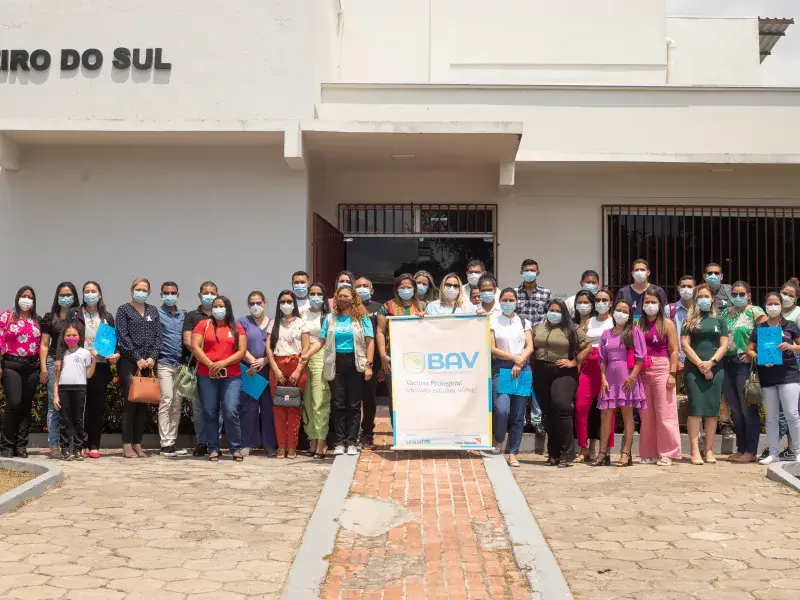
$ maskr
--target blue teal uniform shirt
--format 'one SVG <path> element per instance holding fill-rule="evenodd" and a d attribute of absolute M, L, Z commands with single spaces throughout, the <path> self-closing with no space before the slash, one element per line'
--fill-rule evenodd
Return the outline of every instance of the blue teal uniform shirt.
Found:
<path fill-rule="evenodd" d="M 354 353 L 354 345 L 353 324 L 351 316 L 339 316 L 337 322 L 335 332 L 335 338 L 336 352 L 341 354 Z M 363 318 L 361 323 L 363 328 L 365 337 L 374 338 L 374 333 L 371 321 L 368 316 Z M 329 320 L 326 318 L 322 326 L 319 337 L 321 339 L 327 338 Z"/>

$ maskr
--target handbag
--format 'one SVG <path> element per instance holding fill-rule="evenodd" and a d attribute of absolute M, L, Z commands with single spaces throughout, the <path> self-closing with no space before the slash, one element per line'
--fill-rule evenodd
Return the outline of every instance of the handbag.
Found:
<path fill-rule="evenodd" d="M 180 366 L 175 378 L 175 389 L 179 396 L 184 398 L 193 400 L 198 397 L 197 370 L 197 360 L 191 357 L 188 364 Z M 205 329 L 201 343 L 201 350 L 204 346 L 205 335 L 211 322 L 207 320 Z"/>
<path fill-rule="evenodd" d="M 131 376 L 131 380 L 128 397 L 129 402 L 137 403 L 156 404 L 160 403 L 161 395 L 159 381 L 153 369 L 148 369 L 150 372 L 150 377 L 143 376 L 140 368 L 135 375 Z"/>
<path fill-rule="evenodd" d="M 297 387 L 283 386 L 276 386 L 276 392 L 273 396 L 272 402 L 274 406 L 290 408 L 298 408 L 303 405 L 301 389 Z"/>
<path fill-rule="evenodd" d="M 635 355 L 633 349 L 629 349 L 627 353 L 627 367 L 630 371 L 634 368 L 635 364 Z M 645 370 L 651 366 L 652 362 L 651 358 L 649 354 L 647 354 L 643 362 L 641 370 Z"/>
<path fill-rule="evenodd" d="M 744 386 L 744 397 L 746 405 L 758 405 L 762 403 L 763 399 L 763 392 L 755 362 L 752 362 L 750 375 Z"/>

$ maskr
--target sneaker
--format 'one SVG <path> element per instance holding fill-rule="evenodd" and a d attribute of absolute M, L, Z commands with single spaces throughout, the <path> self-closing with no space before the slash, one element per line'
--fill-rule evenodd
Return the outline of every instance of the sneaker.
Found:
<path fill-rule="evenodd" d="M 794 451 L 788 448 L 778 454 L 781 461 L 795 461 L 797 457 Z"/>
<path fill-rule="evenodd" d="M 74 461 L 75 459 L 75 455 L 66 450 L 59 450 L 59 455 L 61 459 L 61 460 L 68 461 Z"/>
<path fill-rule="evenodd" d="M 354 445 L 350 445 L 352 446 L 348 446 L 346 453 L 351 456 L 356 456 L 360 453 L 359 452 L 358 448 Z"/>
<path fill-rule="evenodd" d="M 727 423 L 721 423 L 718 429 L 720 434 L 723 438 L 728 439 L 735 438 L 735 433 L 731 424 Z"/>
<path fill-rule="evenodd" d="M 203 443 L 199 443 L 195 448 L 192 455 L 196 457 L 203 456 L 207 455 L 208 451 L 207 444 Z"/>
<path fill-rule="evenodd" d="M 176 449 L 174 445 L 172 446 L 173 450 L 173 451 L 176 456 L 186 456 L 189 452 L 185 449 Z"/>
<path fill-rule="evenodd" d="M 165 446 L 167 447 L 162 446 L 160 449 L 160 453 L 162 456 L 169 457 L 171 458 L 176 456 L 175 450 L 175 446 Z"/>
<path fill-rule="evenodd" d="M 656 462 L 657 466 L 672 466 L 673 462 L 671 458 L 667 457 L 662 457 Z"/>
<path fill-rule="evenodd" d="M 658 459 L 654 458 L 650 457 L 652 458 L 645 458 L 640 461 L 644 464 L 648 464 L 652 465 L 654 464 L 658 464 Z"/>
<path fill-rule="evenodd" d="M 761 460 L 765 459 L 765 458 L 769 457 L 770 453 L 769 448 L 768 446 L 767 448 L 765 448 L 759 458 Z"/>
<path fill-rule="evenodd" d="M 763 458 L 757 462 L 762 465 L 769 465 L 775 462 L 779 462 L 779 457 L 771 455 L 769 455 L 765 458 Z"/>
<path fill-rule="evenodd" d="M 341 444 L 337 445 L 336 444 L 334 451 L 334 455 L 343 455 L 346 453 L 345 446 Z"/>

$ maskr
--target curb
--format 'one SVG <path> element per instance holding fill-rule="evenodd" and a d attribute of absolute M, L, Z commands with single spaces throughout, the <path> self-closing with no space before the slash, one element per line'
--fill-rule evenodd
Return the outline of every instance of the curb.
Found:
<path fill-rule="evenodd" d="M 572 600 L 573 597 L 562 572 L 535 519 L 503 456 L 499 455 L 491 456 L 483 455 L 483 462 L 490 481 L 493 487 L 500 511 L 504 517 L 513 548 L 515 558 L 521 570 L 527 575 L 532 591 L 531 600 Z"/>
<path fill-rule="evenodd" d="M 26 501 L 40 496 L 49 488 L 59 484 L 63 478 L 63 470 L 58 466 L 26 459 L 0 458 L 0 468 L 21 472 L 29 472 L 39 474 L 36 478 L 0 496 L 0 514 L 10 511 Z"/>
<path fill-rule="evenodd" d="M 799 492 L 800 492 L 800 479 L 787 471 L 785 467 L 797 463 L 777 462 L 769 466 L 766 475 L 768 479 L 785 485 Z"/>
<path fill-rule="evenodd" d="M 282 595 L 283 600 L 317 600 L 329 566 L 328 556 L 333 552 L 339 526 L 338 519 L 342 512 L 353 480 L 359 456 L 340 455 L 336 457 L 325 483 L 302 539 L 300 547 L 295 555 Z"/>

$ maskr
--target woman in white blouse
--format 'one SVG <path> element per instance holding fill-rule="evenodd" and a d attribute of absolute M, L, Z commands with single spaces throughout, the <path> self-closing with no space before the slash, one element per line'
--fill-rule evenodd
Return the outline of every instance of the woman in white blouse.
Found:
<path fill-rule="evenodd" d="M 425 310 L 425 315 L 471 314 L 475 313 L 475 307 L 464 294 L 461 281 L 459 277 L 456 273 L 449 273 L 443 279 L 439 291 L 439 298 L 428 303 Z"/>
<path fill-rule="evenodd" d="M 305 395 L 304 400 L 307 422 L 304 426 L 306 434 L 310 441 L 309 456 L 320 459 L 325 459 L 327 452 L 326 439 L 329 431 L 330 407 L 331 395 L 328 381 L 323 377 L 324 349 L 309 358 L 307 369 L 308 375 L 308 391 Z M 323 320 L 330 310 L 324 285 L 318 282 L 313 282 L 308 289 L 309 308 L 303 312 L 302 317 L 311 344 L 318 339 Z"/>
<path fill-rule="evenodd" d="M 490 318 L 492 358 L 493 423 L 495 453 L 502 452 L 503 444 L 508 431 L 508 461 L 510 466 L 518 468 L 519 462 L 517 458 L 522 438 L 527 399 L 531 390 L 526 390 L 525 396 L 499 392 L 499 382 L 501 378 L 501 371 L 510 371 L 511 381 L 518 380 L 521 374 L 530 371 L 529 358 L 533 351 L 533 342 L 530 322 L 516 314 L 517 300 L 517 292 L 512 288 L 506 288 L 500 294 L 499 307 L 502 314 L 492 314 Z"/>
<path fill-rule="evenodd" d="M 601 376 L 598 349 L 601 337 L 604 331 L 613 327 L 614 323 L 610 313 L 612 298 L 610 291 L 605 288 L 600 288 L 595 295 L 589 290 L 581 290 L 575 297 L 575 321 L 578 327 L 583 329 L 592 348 L 591 352 L 581 367 L 575 405 L 575 426 L 580 450 L 574 462 L 585 462 L 591 459 L 593 448 L 599 436 L 600 422 L 600 412 L 596 407 L 596 400 L 600 393 L 601 385 Z M 609 442 L 609 447 L 613 447 L 613 430 Z M 592 434 L 591 439 L 591 447 L 589 438 L 590 430 Z"/>

